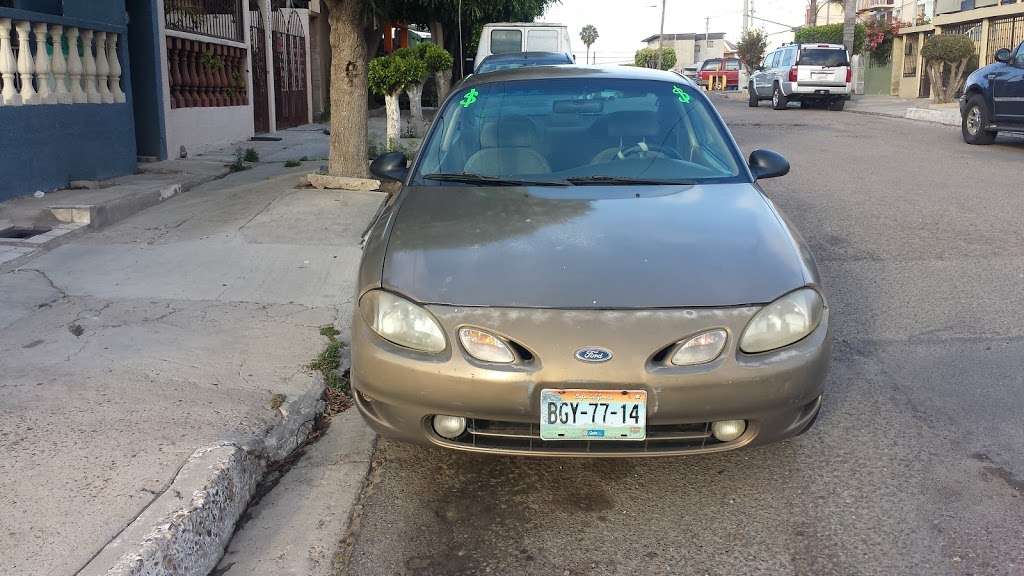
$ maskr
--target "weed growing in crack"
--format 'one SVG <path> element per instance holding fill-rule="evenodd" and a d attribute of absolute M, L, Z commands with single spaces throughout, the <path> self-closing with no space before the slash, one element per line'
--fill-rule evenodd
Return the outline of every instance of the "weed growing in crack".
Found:
<path fill-rule="evenodd" d="M 302 161 L 298 160 L 289 160 L 285 162 L 284 167 L 289 168 L 298 167 L 302 165 Z"/>
<path fill-rule="evenodd" d="M 326 399 L 330 413 L 337 413 L 346 409 L 351 405 L 350 394 L 350 385 L 347 370 L 341 371 L 342 350 L 347 345 L 336 337 L 341 333 L 334 326 L 328 325 L 320 328 L 320 334 L 328 339 L 327 345 L 310 364 L 309 368 L 320 373 L 326 386 Z"/>
<path fill-rule="evenodd" d="M 244 162 L 255 163 L 260 161 L 260 157 L 257 151 L 253 148 L 246 148 L 244 155 Z"/>

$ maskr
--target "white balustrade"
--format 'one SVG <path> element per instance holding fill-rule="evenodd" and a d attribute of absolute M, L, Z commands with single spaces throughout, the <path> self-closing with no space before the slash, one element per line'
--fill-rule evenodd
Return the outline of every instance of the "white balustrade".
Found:
<path fill-rule="evenodd" d="M 33 86 L 33 75 L 34 69 L 33 58 L 30 49 L 30 38 L 29 38 L 31 23 L 26 21 L 16 21 L 15 26 L 17 31 L 19 51 L 17 62 L 19 79 L 21 88 L 20 93 L 22 104 L 29 105 L 39 104 L 41 103 Z"/>
<path fill-rule="evenodd" d="M 11 41 L 12 23 L 11 18 L 0 18 L 0 79 L 3 85 L 0 91 L 0 104 L 7 105 L 21 105 L 21 98 L 15 87 L 15 82 L 17 66 L 13 53 Z"/>
<path fill-rule="evenodd" d="M 121 86 L 123 70 L 119 58 L 118 43 L 121 36 L 116 32 L 98 31 L 42 22 L 15 21 L 11 18 L 0 18 L 0 106 L 52 104 L 103 104 L 126 103 L 126 96 Z M 31 41 L 34 35 L 35 45 L 33 54 Z M 64 53 L 65 42 L 68 49 L 67 58 Z"/>
<path fill-rule="evenodd" d="M 51 69 L 54 79 L 56 102 L 60 104 L 71 104 L 73 101 L 72 96 L 68 89 L 67 65 L 62 48 L 63 32 L 63 26 L 59 25 L 50 25 L 50 36 L 53 47 Z"/>
<path fill-rule="evenodd" d="M 110 68 L 110 74 L 109 78 L 110 90 L 113 95 L 114 103 L 126 103 L 126 96 L 122 89 L 120 84 L 122 73 L 122 68 L 119 60 L 119 56 L 117 46 L 119 35 L 112 32 L 108 34 L 108 49 L 107 58 Z"/>
<path fill-rule="evenodd" d="M 72 102 L 76 104 L 88 102 L 88 98 L 82 87 L 82 81 L 83 67 L 79 47 L 79 36 L 80 32 L 77 27 L 68 27 L 66 32 L 69 48 L 68 67 L 70 90 L 72 98 Z"/>
<path fill-rule="evenodd" d="M 48 31 L 46 23 L 36 23 L 33 28 L 36 42 L 35 65 L 36 84 L 39 102 L 43 104 L 57 104 L 56 96 L 51 87 L 50 64 L 50 58 L 47 52 L 47 43 Z"/>
<path fill-rule="evenodd" d="M 85 92 L 89 103 L 99 104 L 103 102 L 97 87 L 97 66 L 93 51 L 94 30 L 81 30 L 81 35 L 83 54 L 83 79 Z"/>

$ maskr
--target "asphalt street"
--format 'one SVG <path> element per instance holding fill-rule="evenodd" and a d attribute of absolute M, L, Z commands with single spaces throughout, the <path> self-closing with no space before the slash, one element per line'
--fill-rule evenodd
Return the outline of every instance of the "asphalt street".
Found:
<path fill-rule="evenodd" d="M 904 120 L 818 110 L 747 108 L 745 102 L 715 100 L 744 151 L 771 147 L 793 163 L 790 176 L 763 182 L 767 193 L 802 233 L 814 253 L 825 280 L 834 323 L 835 351 L 822 417 L 807 435 L 772 446 L 700 457 L 642 460 L 517 459 L 460 454 L 381 440 L 350 536 L 343 543 L 341 572 L 353 575 L 574 574 L 1022 575 L 1024 570 L 1024 140 L 1003 138 L 993 147 L 968 147 L 953 128 Z"/>

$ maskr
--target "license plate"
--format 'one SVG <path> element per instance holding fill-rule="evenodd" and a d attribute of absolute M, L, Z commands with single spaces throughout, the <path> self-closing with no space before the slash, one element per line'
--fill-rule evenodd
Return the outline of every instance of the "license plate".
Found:
<path fill-rule="evenodd" d="M 541 404 L 540 431 L 542 440 L 644 440 L 646 436 L 646 408 L 647 392 L 642 390 L 619 390 L 543 389 L 541 393 Z"/>

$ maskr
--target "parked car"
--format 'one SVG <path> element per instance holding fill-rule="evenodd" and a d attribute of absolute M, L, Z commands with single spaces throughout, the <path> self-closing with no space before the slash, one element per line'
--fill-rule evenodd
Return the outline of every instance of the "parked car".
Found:
<path fill-rule="evenodd" d="M 520 53 L 496 54 L 486 57 L 476 69 L 477 74 L 500 70 L 532 66 L 556 65 L 573 64 L 572 58 L 564 53 L 542 52 L 524 52 Z"/>
<path fill-rule="evenodd" d="M 736 58 L 712 58 L 704 61 L 701 65 L 699 73 L 699 82 L 701 86 L 709 86 L 710 78 L 725 75 L 727 79 L 726 84 L 728 89 L 734 90 L 739 88 L 739 75 L 741 67 L 741 61 Z"/>
<path fill-rule="evenodd" d="M 377 177 L 403 183 L 367 233 L 360 268 L 352 332 L 351 383 L 357 408 L 372 427 L 387 437 L 465 451 L 522 455 L 611 456 L 677 455 L 724 451 L 776 441 L 803 433 L 813 424 L 821 404 L 830 350 L 829 310 L 810 251 L 756 182 L 787 174 L 790 165 L 774 151 L 755 150 L 746 161 L 719 114 L 701 90 L 673 73 L 633 67 L 554 66 L 511 69 L 473 76 L 447 98 L 410 167 L 401 151 L 378 157 L 370 168 Z"/>
<path fill-rule="evenodd" d="M 963 139 L 970 144 L 991 144 L 999 131 L 1022 133 L 1024 129 L 1024 42 L 1013 53 L 1008 49 L 1000 49 L 995 54 L 995 63 L 979 69 L 969 75 L 965 83 L 964 93 L 960 100 Z"/>
<path fill-rule="evenodd" d="M 759 68 L 751 77 L 748 86 L 749 107 L 757 107 L 760 100 L 771 100 L 773 109 L 784 110 L 791 101 L 799 101 L 803 109 L 818 104 L 826 105 L 832 110 L 843 110 L 852 92 L 852 69 L 846 49 L 839 44 L 802 44 L 790 43 L 766 55 Z"/>
<path fill-rule="evenodd" d="M 680 74 L 696 82 L 699 80 L 699 72 L 702 62 L 694 64 L 684 66 Z"/>
<path fill-rule="evenodd" d="M 503 54 L 529 52 L 551 52 L 562 53 L 573 59 L 570 35 L 566 26 L 561 24 L 537 23 L 491 23 L 485 25 L 482 30 L 474 63 L 475 73 L 484 59 L 493 54 Z"/>

